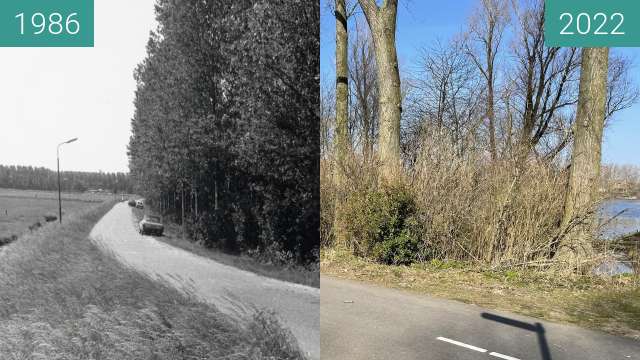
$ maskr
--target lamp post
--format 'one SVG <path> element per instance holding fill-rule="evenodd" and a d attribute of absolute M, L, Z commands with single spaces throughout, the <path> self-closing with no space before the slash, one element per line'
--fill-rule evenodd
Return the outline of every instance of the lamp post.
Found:
<path fill-rule="evenodd" d="M 57 173 L 58 187 L 59 209 L 59 222 L 62 223 L 62 219 L 61 200 L 61 192 L 60 171 L 59 150 L 62 145 L 71 143 L 76 141 L 79 138 L 74 138 L 72 139 L 62 143 L 58 144 L 57 149 Z"/>

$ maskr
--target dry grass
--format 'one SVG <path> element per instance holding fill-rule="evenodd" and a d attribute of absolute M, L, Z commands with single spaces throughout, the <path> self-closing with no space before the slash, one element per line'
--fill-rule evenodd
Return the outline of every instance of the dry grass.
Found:
<path fill-rule="evenodd" d="M 397 247 L 403 241 L 414 254 L 414 261 L 422 262 L 434 259 L 472 262 L 493 268 L 514 268 L 533 265 L 546 266 L 551 265 L 572 269 L 588 270 L 603 254 L 590 253 L 578 259 L 570 259 L 579 263 L 560 263 L 553 257 L 566 234 L 560 227 L 563 212 L 567 173 L 561 165 L 532 158 L 523 163 L 508 157 L 491 162 L 482 150 L 474 149 L 472 144 L 462 153 L 448 135 L 436 132 L 425 135 L 414 160 L 396 180 L 393 188 L 378 183 L 378 167 L 374 161 L 365 162 L 357 156 L 352 156 L 342 164 L 346 178 L 339 187 L 332 176 L 338 165 L 329 157 L 321 162 L 322 220 L 322 246 L 333 246 L 335 238 L 336 199 L 341 199 L 347 214 L 342 225 L 346 241 L 339 245 L 353 250 L 354 254 L 372 257 L 372 244 L 386 242 L 385 247 Z M 380 214 L 379 208 L 396 210 L 398 205 L 388 204 L 399 198 L 409 207 L 408 214 Z M 597 204 L 593 203 L 589 208 L 578 209 L 576 218 L 570 225 L 579 224 L 593 214 Z M 399 227 L 388 239 L 389 229 L 380 228 L 380 224 L 388 227 L 391 220 Z M 380 202 L 371 206 L 372 201 Z"/>
<path fill-rule="evenodd" d="M 246 319 L 240 323 L 222 314 L 209 305 L 190 299 L 177 290 L 152 280 L 123 266 L 116 260 L 100 251 L 88 238 L 88 234 L 97 220 L 112 207 L 113 203 L 99 205 L 87 213 L 70 216 L 64 225 L 53 225 L 29 235 L 6 247 L 0 257 L 0 359 L 284 359 L 303 359 L 290 334 L 281 328 L 268 313 L 247 314 Z"/>
<path fill-rule="evenodd" d="M 236 255 L 225 253 L 218 249 L 207 248 L 198 243 L 189 240 L 183 237 L 180 225 L 169 223 L 165 223 L 165 231 L 163 236 L 155 236 L 154 238 L 169 245 L 186 250 L 203 257 L 209 258 L 220 263 L 258 274 L 267 277 L 318 288 L 320 287 L 319 267 L 315 264 L 305 267 L 294 264 L 284 265 L 265 262 L 245 254 Z M 144 214 L 144 210 L 134 209 L 134 213 L 139 221 Z"/>
<path fill-rule="evenodd" d="M 640 277 L 623 276 L 611 278 L 605 278 L 527 269 L 496 271 L 487 270 L 470 263 L 454 261 L 435 261 L 409 266 L 392 266 L 382 265 L 353 256 L 347 250 L 323 249 L 321 253 L 321 272 L 326 275 L 374 283 L 388 287 L 397 288 L 478 305 L 490 309 L 507 311 L 557 322 L 571 323 L 576 325 L 640 339 Z"/>

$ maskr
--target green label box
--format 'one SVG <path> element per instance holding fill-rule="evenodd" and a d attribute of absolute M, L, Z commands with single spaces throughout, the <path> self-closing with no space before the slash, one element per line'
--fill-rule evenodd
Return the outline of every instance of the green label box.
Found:
<path fill-rule="evenodd" d="M 545 44 L 550 47 L 640 47 L 640 0 L 545 0 Z"/>
<path fill-rule="evenodd" d="M 0 47 L 94 47 L 94 0 L 0 0 Z"/>

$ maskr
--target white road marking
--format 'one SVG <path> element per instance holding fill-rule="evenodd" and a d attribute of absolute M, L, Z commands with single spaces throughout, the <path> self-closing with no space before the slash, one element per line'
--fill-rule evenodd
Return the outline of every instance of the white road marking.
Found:
<path fill-rule="evenodd" d="M 502 359 L 509 360 L 520 360 L 520 359 L 513 357 L 505 355 L 495 352 L 491 352 L 489 355 L 497 357 Z"/>
<path fill-rule="evenodd" d="M 449 343 L 462 347 L 472 350 L 477 351 L 482 353 L 486 353 L 488 350 L 478 347 L 471 345 L 458 341 L 443 337 L 437 337 L 437 340 L 443 341 Z M 506 355 L 495 352 L 490 352 L 489 355 L 506 360 L 520 360 L 520 359 Z"/>
<path fill-rule="evenodd" d="M 439 337 L 436 339 L 442 341 L 446 342 L 462 347 L 476 351 L 484 353 L 488 352 L 487 351 L 486 349 L 481 348 L 461 342 L 443 337 Z"/>

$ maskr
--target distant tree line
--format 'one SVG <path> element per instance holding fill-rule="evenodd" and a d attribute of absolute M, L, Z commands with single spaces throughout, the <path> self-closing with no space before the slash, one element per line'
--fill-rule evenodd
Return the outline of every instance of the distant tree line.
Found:
<path fill-rule="evenodd" d="M 121 173 L 85 172 L 65 171 L 61 173 L 61 187 L 62 191 L 82 192 L 93 189 L 101 189 L 105 191 L 116 193 L 133 193 L 133 184 L 128 174 Z M 43 167 L 21 166 L 8 166 L 0 165 L 0 187 L 27 190 L 47 190 L 52 191 L 58 189 L 57 176 L 57 172 Z"/>
<path fill-rule="evenodd" d="M 130 168 L 138 193 L 144 195 L 149 204 L 182 224 L 191 237 L 207 245 L 233 252 L 248 251 L 274 255 L 302 263 L 316 259 L 319 239 L 319 5 L 317 1 L 218 0 L 188 1 L 159 0 L 156 5 L 158 28 L 149 39 L 146 58 L 136 70 L 137 89 L 129 150 Z"/>
<path fill-rule="evenodd" d="M 603 165 L 601 180 L 601 191 L 608 192 L 610 196 L 633 196 L 640 197 L 640 166 L 634 165 L 627 165 L 609 164 L 604 166 Z"/>

